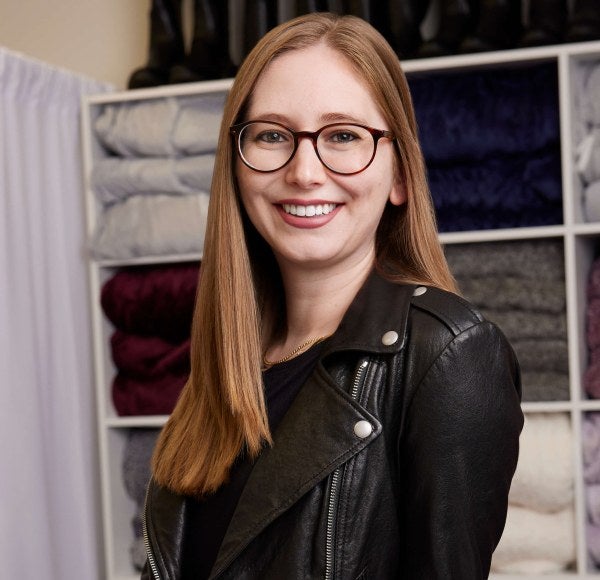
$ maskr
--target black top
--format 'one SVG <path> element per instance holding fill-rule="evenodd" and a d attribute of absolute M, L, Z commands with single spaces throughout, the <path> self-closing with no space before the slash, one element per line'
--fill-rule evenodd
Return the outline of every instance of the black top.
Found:
<path fill-rule="evenodd" d="M 187 513 L 182 554 L 182 571 L 181 580 L 200 580 L 207 579 L 213 566 L 226 531 L 253 465 L 247 458 L 239 457 L 231 470 L 229 481 L 214 494 L 203 499 L 187 498 Z M 312 373 L 324 343 L 319 343 L 291 360 L 272 366 L 263 373 L 267 410 L 271 433 L 275 432 L 277 427 L 304 383 Z"/>

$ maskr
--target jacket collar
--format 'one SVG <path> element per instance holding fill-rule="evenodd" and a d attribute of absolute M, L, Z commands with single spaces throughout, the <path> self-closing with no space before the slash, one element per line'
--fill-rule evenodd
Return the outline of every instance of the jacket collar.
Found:
<path fill-rule="evenodd" d="M 316 370 L 298 394 L 274 435 L 274 445 L 264 450 L 257 461 L 243 491 L 223 541 L 210 577 L 216 579 L 256 536 L 303 495 L 350 458 L 368 445 L 380 435 L 382 427 L 378 419 L 365 410 L 329 376 L 322 365 L 318 365 Z M 368 353 L 395 353 L 401 350 L 405 341 L 406 320 L 413 288 L 392 283 L 373 272 L 351 305 L 323 355 L 338 351 L 359 350 Z M 364 419 L 372 425 L 373 431 L 369 436 L 361 439 L 354 432 L 354 424 Z M 397 332 L 398 339 L 389 345 L 382 343 L 382 336 L 389 331 Z"/>
<path fill-rule="evenodd" d="M 327 353 L 351 350 L 357 350 L 369 353 L 390 354 L 399 352 L 404 346 L 406 338 L 406 331 L 408 315 L 411 299 L 415 286 L 395 283 L 384 278 L 374 269 L 356 296 L 335 333 L 328 342 Z M 396 332 L 398 337 L 396 341 L 387 340 L 383 342 L 383 336 L 389 332 Z"/>

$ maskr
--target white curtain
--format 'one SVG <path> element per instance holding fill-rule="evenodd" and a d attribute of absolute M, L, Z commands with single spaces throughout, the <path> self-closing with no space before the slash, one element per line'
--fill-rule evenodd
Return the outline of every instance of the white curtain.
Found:
<path fill-rule="evenodd" d="M 94 580 L 102 577 L 96 433 L 85 247 L 79 116 L 81 95 L 107 91 L 109 87 L 0 48 L 0 574 L 1 578 L 25 580 Z"/>

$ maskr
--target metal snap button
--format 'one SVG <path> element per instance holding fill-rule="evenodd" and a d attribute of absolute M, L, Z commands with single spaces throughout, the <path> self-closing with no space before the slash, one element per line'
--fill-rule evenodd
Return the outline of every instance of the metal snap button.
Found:
<path fill-rule="evenodd" d="M 384 334 L 383 335 L 381 339 L 382 344 L 386 346 L 390 346 L 394 344 L 398 341 L 399 336 L 397 332 L 395 331 L 389 331 Z"/>
<path fill-rule="evenodd" d="M 419 296 L 424 294 L 427 290 L 427 288 L 423 286 L 418 286 L 413 292 L 413 296 Z"/>
<path fill-rule="evenodd" d="M 354 426 L 354 433 L 360 438 L 366 438 L 372 433 L 373 429 L 372 425 L 366 420 L 362 420 L 357 422 Z"/>

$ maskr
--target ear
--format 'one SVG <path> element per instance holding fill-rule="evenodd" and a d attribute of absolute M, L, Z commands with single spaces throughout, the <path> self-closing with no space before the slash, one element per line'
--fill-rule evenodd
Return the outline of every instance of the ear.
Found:
<path fill-rule="evenodd" d="M 407 198 L 405 185 L 399 180 L 401 179 L 395 178 L 389 196 L 389 201 L 394 205 L 399 206 L 405 203 Z"/>

